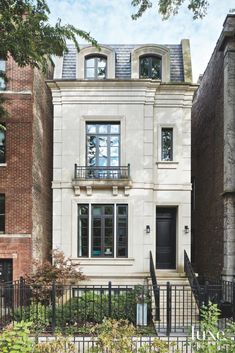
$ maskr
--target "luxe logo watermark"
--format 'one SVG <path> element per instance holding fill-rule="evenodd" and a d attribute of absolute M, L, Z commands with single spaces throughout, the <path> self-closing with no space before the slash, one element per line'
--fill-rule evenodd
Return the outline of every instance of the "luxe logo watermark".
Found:
<path fill-rule="evenodd" d="M 192 330 L 191 337 L 193 341 L 205 341 L 207 340 L 216 341 L 214 342 L 219 341 L 226 337 L 225 335 L 225 332 L 221 330 L 220 330 L 215 334 L 209 330 L 205 331 L 200 331 L 195 329 L 194 325 L 192 325 Z M 232 340 L 234 340 L 234 337 L 227 337 L 228 338 Z"/>

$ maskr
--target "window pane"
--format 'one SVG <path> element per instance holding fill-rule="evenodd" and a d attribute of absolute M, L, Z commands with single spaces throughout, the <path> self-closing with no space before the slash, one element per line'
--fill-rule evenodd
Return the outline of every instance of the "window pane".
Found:
<path fill-rule="evenodd" d="M 94 124 L 89 124 L 85 125 L 87 126 L 87 133 L 96 133 L 96 125 Z"/>
<path fill-rule="evenodd" d="M 5 163 L 5 126 L 2 124 L 1 123 L 2 127 L 0 127 L 0 163 Z"/>
<path fill-rule="evenodd" d="M 110 144 L 112 147 L 119 146 L 119 136 L 111 136 L 110 139 Z"/>
<path fill-rule="evenodd" d="M 117 257 L 127 257 L 128 255 L 128 206 L 126 205 L 118 205 L 117 208 Z"/>
<path fill-rule="evenodd" d="M 95 58 L 89 58 L 91 59 L 86 59 L 86 67 L 89 68 L 94 68 L 95 66 Z"/>
<path fill-rule="evenodd" d="M 87 157 L 88 165 L 91 166 L 95 165 L 96 157 L 96 137 L 94 136 L 88 136 L 87 141 Z"/>
<path fill-rule="evenodd" d="M 120 160 L 120 149 L 119 145 L 120 137 L 118 133 L 114 135 L 114 133 L 111 134 L 111 130 L 119 131 L 120 125 L 116 124 L 92 123 L 88 123 L 86 128 L 87 134 L 87 165 L 90 166 L 108 167 L 113 166 L 119 166 Z M 96 171 L 89 177 L 101 177 L 99 173 Z M 106 174 L 103 175 L 103 177 L 108 176 L 107 169 L 106 170 Z M 105 172 L 105 168 L 104 170 L 99 172 Z"/>
<path fill-rule="evenodd" d="M 140 78 L 145 78 L 160 79 L 161 77 L 161 58 L 160 58 L 156 56 L 146 56 L 141 58 L 140 59 Z"/>
<path fill-rule="evenodd" d="M 100 206 L 92 206 L 92 212 L 93 216 L 101 216 L 102 212 L 102 210 Z"/>
<path fill-rule="evenodd" d="M 86 71 L 86 78 L 94 79 L 95 77 L 95 69 L 93 68 L 87 68 Z"/>
<path fill-rule="evenodd" d="M 6 61 L 2 59 L 0 59 L 0 71 L 1 71 L 5 72 L 6 68 Z"/>
<path fill-rule="evenodd" d="M 117 124 L 112 124 L 110 128 L 110 131 L 111 133 L 115 133 L 119 134 L 119 126 L 121 125 Z"/>
<path fill-rule="evenodd" d="M 163 128 L 162 131 L 162 148 L 161 159 L 164 161 L 172 161 L 173 159 L 173 129 L 171 128 Z"/>
<path fill-rule="evenodd" d="M 88 209 L 89 205 L 78 205 L 78 257 L 88 257 L 89 241 L 89 226 Z"/>
<path fill-rule="evenodd" d="M 155 59 L 153 56 L 152 60 L 151 71 L 151 77 L 155 79 L 160 79 L 161 75 L 161 61 L 160 59 L 155 57 Z"/>

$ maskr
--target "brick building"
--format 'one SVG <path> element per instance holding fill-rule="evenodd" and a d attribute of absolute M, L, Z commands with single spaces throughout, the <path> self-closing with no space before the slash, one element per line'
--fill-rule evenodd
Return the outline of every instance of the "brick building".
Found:
<path fill-rule="evenodd" d="M 8 115 L 5 120 L 1 119 L 0 144 L 0 280 L 14 280 L 29 271 L 32 263 L 32 257 L 43 260 L 48 255 L 51 244 L 51 201 L 52 159 L 52 113 L 51 94 L 45 83 L 45 77 L 37 70 L 30 67 L 20 68 L 10 57 L 7 62 L 0 60 L 0 69 L 6 72 L 7 84 L 1 78 L 0 88 L 4 97 Z M 50 72 L 48 78 L 52 77 Z"/>
<path fill-rule="evenodd" d="M 235 172 L 235 70 L 235 15 L 228 15 L 224 23 L 223 29 L 205 72 L 201 80 L 200 86 L 194 98 L 192 113 L 192 174 L 194 186 L 194 201 L 192 205 L 192 219 L 194 258 L 197 271 L 213 277 L 222 275 L 229 280 L 235 275 Z"/>

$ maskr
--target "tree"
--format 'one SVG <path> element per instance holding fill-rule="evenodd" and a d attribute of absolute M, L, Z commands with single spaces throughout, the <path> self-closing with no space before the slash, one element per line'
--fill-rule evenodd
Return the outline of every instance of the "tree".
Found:
<path fill-rule="evenodd" d="M 10 54 L 18 65 L 22 67 L 28 65 L 41 69 L 44 73 L 47 69 L 48 59 L 51 55 L 62 56 L 67 50 L 67 45 L 66 41 L 70 40 L 74 42 L 78 51 L 79 47 L 77 40 L 77 36 L 84 39 L 93 45 L 98 46 L 96 40 L 88 33 L 69 24 L 62 25 L 60 18 L 54 26 L 49 23 L 49 18 L 50 10 L 45 0 L 0 0 L 0 59 L 6 60 Z M 4 98 L 0 95 L 0 117 L 7 115 L 3 107 Z M 4 72 L 0 72 L 0 76 L 7 80 L 5 76 Z"/>
<path fill-rule="evenodd" d="M 185 0 L 158 0 L 158 11 L 164 20 L 169 18 L 170 16 L 178 14 L 179 9 L 185 2 Z M 206 14 L 209 3 L 207 0 L 187 0 L 188 6 L 187 6 L 190 11 L 192 11 L 194 20 L 196 19 L 203 18 Z M 136 13 L 132 15 L 132 19 L 136 20 L 137 19 L 143 15 L 143 13 L 153 6 L 154 1 L 148 0 L 132 0 L 131 3 L 133 7 L 137 7 L 138 8 Z"/>
<path fill-rule="evenodd" d="M 10 54 L 19 66 L 23 66 L 30 65 L 44 70 L 45 71 L 47 67 L 47 57 L 51 55 L 62 56 L 67 50 L 66 40 L 72 40 L 79 51 L 79 47 L 76 36 L 78 36 L 97 46 L 97 42 L 91 37 L 89 33 L 68 24 L 62 26 L 60 18 L 54 26 L 49 24 L 49 17 L 50 11 L 45 0 L 0 0 L 0 57 L 4 59 Z"/>

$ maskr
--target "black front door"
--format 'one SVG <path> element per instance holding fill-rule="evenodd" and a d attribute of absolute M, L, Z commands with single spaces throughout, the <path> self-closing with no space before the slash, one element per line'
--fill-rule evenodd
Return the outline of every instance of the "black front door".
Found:
<path fill-rule="evenodd" d="M 176 208 L 157 208 L 156 213 L 156 269 L 176 269 Z"/>
<path fill-rule="evenodd" d="M 13 272 L 12 259 L 0 259 L 0 283 L 7 282 L 12 282 L 13 278 Z"/>

